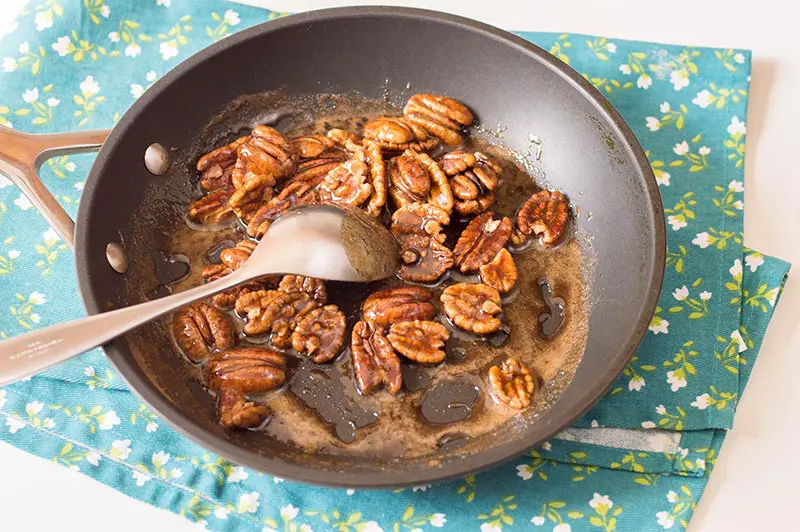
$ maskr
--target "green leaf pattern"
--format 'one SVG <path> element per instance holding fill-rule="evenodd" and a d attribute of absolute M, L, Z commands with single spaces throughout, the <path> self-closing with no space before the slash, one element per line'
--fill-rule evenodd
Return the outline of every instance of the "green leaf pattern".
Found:
<path fill-rule="evenodd" d="M 603 400 L 576 422 L 576 428 L 634 428 L 645 435 L 647 448 L 623 448 L 577 441 L 562 434 L 493 470 L 435 485 L 383 492 L 314 488 L 271 477 L 227 461 L 179 435 L 132 395 L 98 349 L 0 391 L 0 438 L 64 466 L 80 471 L 132 496 L 170 510 L 210 530 L 381 532 L 448 530 L 498 531 L 539 528 L 556 532 L 613 531 L 631 532 L 685 528 L 711 471 L 779 297 L 788 265 L 743 246 L 745 122 L 751 54 L 743 50 L 697 48 L 625 41 L 594 35 L 519 33 L 577 70 L 617 107 L 642 142 L 661 193 L 668 236 L 665 275 L 661 297 L 642 344 Z M 109 127 L 163 74 L 196 51 L 232 33 L 285 14 L 220 1 L 149 0 L 134 4 L 120 0 L 32 0 L 19 19 L 17 29 L 0 42 L 0 125 L 40 133 Z M 74 259 L 64 243 L 7 178 L 0 179 L 0 339 L 84 315 L 74 282 Z M 42 179 L 69 213 L 74 215 L 94 155 L 54 157 L 41 167 Z M 685 431 L 672 442 L 671 431 Z"/>

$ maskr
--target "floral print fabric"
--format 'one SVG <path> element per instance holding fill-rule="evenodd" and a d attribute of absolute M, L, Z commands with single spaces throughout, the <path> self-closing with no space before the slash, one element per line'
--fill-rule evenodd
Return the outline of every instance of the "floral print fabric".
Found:
<path fill-rule="evenodd" d="M 0 439 L 81 472 L 141 500 L 178 513 L 215 531 L 379 531 L 540 529 L 561 532 L 597 530 L 642 531 L 686 528 L 734 415 L 788 271 L 788 264 L 743 246 L 743 178 L 750 57 L 749 51 L 671 46 L 579 35 L 518 33 L 574 67 L 607 96 L 628 121 L 646 149 L 662 193 L 668 233 L 667 271 L 659 306 L 642 345 L 606 397 L 572 428 L 535 450 L 489 472 L 446 483 L 388 492 L 315 488 L 264 475 L 227 462 L 178 435 L 135 399 L 97 350 L 0 391 Z M 110 127 L 165 72 L 196 51 L 233 32 L 281 15 L 221 1 L 144 0 L 134 3 L 117 0 L 33 0 L 0 42 L 0 125 L 38 133 Z M 0 178 L 0 339 L 83 315 L 75 284 L 75 264 L 66 246 L 10 181 Z M 43 179 L 73 216 L 93 155 L 51 158 L 42 169 Z"/>

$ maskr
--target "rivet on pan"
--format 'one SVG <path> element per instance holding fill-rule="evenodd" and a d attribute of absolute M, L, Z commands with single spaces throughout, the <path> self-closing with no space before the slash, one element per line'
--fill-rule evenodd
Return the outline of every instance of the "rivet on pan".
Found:
<path fill-rule="evenodd" d="M 128 265 L 128 261 L 125 253 L 122 247 L 118 244 L 114 242 L 110 242 L 106 248 L 106 257 L 111 267 L 118 273 L 123 274 L 127 271 Z"/>
<path fill-rule="evenodd" d="M 149 172 L 155 175 L 162 175 L 169 169 L 169 156 L 168 151 L 165 147 L 158 143 L 153 143 L 146 149 L 144 157 L 145 165 Z"/>

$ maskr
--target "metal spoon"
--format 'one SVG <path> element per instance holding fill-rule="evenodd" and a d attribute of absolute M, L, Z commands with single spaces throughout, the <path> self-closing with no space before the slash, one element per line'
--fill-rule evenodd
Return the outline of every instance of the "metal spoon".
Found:
<path fill-rule="evenodd" d="M 279 274 L 293 274 L 329 280 L 352 282 L 367 282 L 382 279 L 395 274 L 399 267 L 399 246 L 391 233 L 359 210 L 346 210 L 331 206 L 307 206 L 288 212 L 273 223 L 248 260 L 239 269 L 220 279 L 186 291 L 156 300 L 52 326 L 0 342 L 0 386 L 22 379 L 105 343 L 153 319 L 207 297 L 260 277 Z"/>

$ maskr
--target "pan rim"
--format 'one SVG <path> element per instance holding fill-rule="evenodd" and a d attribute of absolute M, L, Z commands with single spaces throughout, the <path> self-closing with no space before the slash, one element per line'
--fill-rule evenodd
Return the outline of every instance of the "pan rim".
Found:
<path fill-rule="evenodd" d="M 241 31 L 194 54 L 165 74 L 129 108 L 112 131 L 100 152 L 87 178 L 83 199 L 80 203 L 76 226 L 76 260 L 80 295 L 88 314 L 95 314 L 104 310 L 84 265 L 88 263 L 89 234 L 84 220 L 88 220 L 97 184 L 102 176 L 101 169 L 110 158 L 139 113 L 168 86 L 218 53 L 262 34 L 324 20 L 369 17 L 407 18 L 437 22 L 479 34 L 519 51 L 532 60 L 540 62 L 562 78 L 592 103 L 596 110 L 624 141 L 624 147 L 634 163 L 650 205 L 648 222 L 653 234 L 651 256 L 647 281 L 649 289 L 642 299 L 642 311 L 631 328 L 631 333 L 591 387 L 565 408 L 563 413 L 533 425 L 526 432 L 537 431 L 536 439 L 527 440 L 523 432 L 520 437 L 435 468 L 387 472 L 383 471 L 320 470 L 245 450 L 231 442 L 202 428 L 180 409 L 158 392 L 132 360 L 126 360 L 124 340 L 116 340 L 102 347 L 110 362 L 138 399 L 167 421 L 173 430 L 228 460 L 275 476 L 313 485 L 344 488 L 387 489 L 445 481 L 489 469 L 516 457 L 566 428 L 598 402 L 613 383 L 631 358 L 645 335 L 661 292 L 665 268 L 666 231 L 658 185 L 643 149 L 630 127 L 607 99 L 576 71 L 541 48 L 509 32 L 472 19 L 431 10 L 401 7 L 370 6 L 321 9 L 272 20 Z"/>

